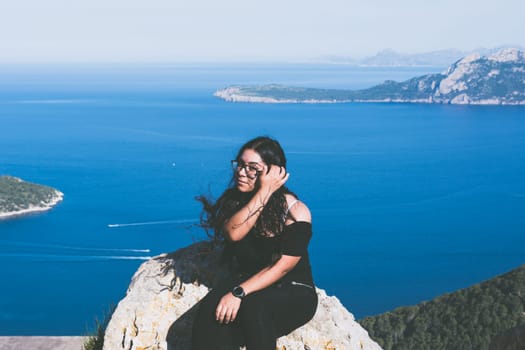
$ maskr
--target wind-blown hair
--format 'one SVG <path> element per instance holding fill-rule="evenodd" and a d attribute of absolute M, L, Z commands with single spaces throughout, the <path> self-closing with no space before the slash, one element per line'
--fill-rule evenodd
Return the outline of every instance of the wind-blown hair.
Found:
<path fill-rule="evenodd" d="M 252 192 L 246 193 L 240 191 L 236 188 L 234 180 L 235 175 L 234 173 L 229 186 L 221 196 L 214 202 L 204 196 L 200 196 L 196 198 L 203 204 L 203 212 L 201 215 L 201 224 L 206 230 L 209 236 L 213 236 L 216 239 L 223 239 L 224 224 L 230 218 L 239 210 L 248 203 L 255 193 L 256 189 Z M 267 236 L 272 235 L 278 237 L 282 234 L 288 209 L 285 195 L 290 194 L 297 198 L 287 187 L 283 186 L 276 190 L 271 196 L 267 203 L 264 207 L 253 229 L 256 234 L 262 236 Z M 236 159 L 239 161 L 244 151 L 249 149 L 257 152 L 261 158 L 268 166 L 274 165 L 286 167 L 286 158 L 283 150 L 278 141 L 266 136 L 260 136 L 249 141 L 239 149 Z M 213 235 L 209 233 L 210 228 L 214 231 Z"/>

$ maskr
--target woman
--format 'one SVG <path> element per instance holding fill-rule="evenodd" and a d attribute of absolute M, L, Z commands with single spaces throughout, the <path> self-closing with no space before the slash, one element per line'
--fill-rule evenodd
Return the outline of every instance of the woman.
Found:
<path fill-rule="evenodd" d="M 283 150 L 277 141 L 267 137 L 258 137 L 244 144 L 239 151 L 236 159 L 232 162 L 234 173 L 232 184 L 214 204 L 201 197 L 207 217 L 205 225 L 215 230 L 215 237 L 225 240 L 225 256 L 230 263 L 231 278 L 212 290 L 201 302 L 193 325 L 192 350 L 228 349 L 244 345 L 250 350 L 275 350 L 277 338 L 290 332 L 309 321 L 313 316 L 317 307 L 317 295 L 314 287 L 307 248 L 312 233 L 310 212 L 306 205 L 284 186 L 290 175 L 286 171 L 286 160 Z"/>

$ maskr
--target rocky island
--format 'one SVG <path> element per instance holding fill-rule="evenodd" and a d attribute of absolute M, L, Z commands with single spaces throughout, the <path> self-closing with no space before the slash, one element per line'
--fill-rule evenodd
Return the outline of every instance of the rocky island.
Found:
<path fill-rule="evenodd" d="M 18 178 L 4 175 L 0 177 L 0 219 L 5 219 L 21 215 L 48 210 L 63 199 L 63 193 L 53 188 L 24 181 Z"/>
<path fill-rule="evenodd" d="M 473 54 L 459 60 L 450 66 L 445 72 L 438 74 L 430 74 L 413 78 L 403 82 L 387 81 L 379 85 L 364 90 L 346 90 L 293 87 L 282 85 L 243 86 L 232 86 L 216 91 L 214 95 L 227 101 L 234 102 L 273 103 L 333 103 L 356 102 L 391 102 L 414 103 L 464 104 L 485 105 L 525 105 L 525 53 L 515 48 L 509 48 L 500 51 L 494 55 L 484 56 Z"/>

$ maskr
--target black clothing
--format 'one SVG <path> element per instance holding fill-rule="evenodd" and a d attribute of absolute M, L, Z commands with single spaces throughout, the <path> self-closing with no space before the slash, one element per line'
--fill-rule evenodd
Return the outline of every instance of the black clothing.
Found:
<path fill-rule="evenodd" d="M 295 222 L 286 226 L 281 236 L 273 236 L 267 237 L 258 235 L 252 231 L 248 233 L 245 238 L 237 242 L 229 242 L 227 247 L 228 253 L 232 255 L 233 261 L 233 272 L 238 273 L 242 276 L 249 277 L 273 263 L 276 255 L 302 256 L 296 266 L 283 277 L 280 282 L 285 282 L 294 281 L 308 284 L 313 286 L 313 280 L 310 265 L 309 257 L 307 249 L 312 233 L 311 223 L 307 222 Z"/>
<path fill-rule="evenodd" d="M 224 350 L 237 349 L 245 344 L 248 350 L 275 350 L 277 338 L 287 334 L 306 323 L 314 316 L 317 305 L 317 294 L 312 287 L 288 283 L 274 285 L 246 296 L 242 300 L 238 315 L 234 322 L 227 324 L 221 324 L 216 321 L 215 311 L 220 300 L 236 283 L 232 281 L 226 281 L 206 295 L 200 304 L 198 312 L 194 321 L 192 337 L 192 350 Z"/>
<path fill-rule="evenodd" d="M 201 302 L 193 325 L 192 350 L 225 349 L 246 345 L 248 350 L 274 350 L 276 346 L 276 339 L 305 324 L 314 316 L 317 306 L 317 298 L 311 272 L 307 247 L 312 234 L 310 222 L 296 222 L 286 226 L 282 236 L 266 237 L 250 232 L 241 240 L 227 245 L 227 251 L 234 263 L 231 277 L 212 290 Z M 215 318 L 215 311 L 221 298 L 239 284 L 275 261 L 276 255 L 302 256 L 297 265 L 280 280 L 264 289 L 243 297 L 236 320 L 229 324 L 219 324 Z"/>

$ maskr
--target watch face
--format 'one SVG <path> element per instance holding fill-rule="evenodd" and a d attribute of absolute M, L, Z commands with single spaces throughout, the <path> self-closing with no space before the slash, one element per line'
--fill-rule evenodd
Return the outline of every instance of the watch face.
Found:
<path fill-rule="evenodd" d="M 245 296 L 245 293 L 242 287 L 238 286 L 237 286 L 233 288 L 232 293 L 235 296 L 241 298 Z"/>

